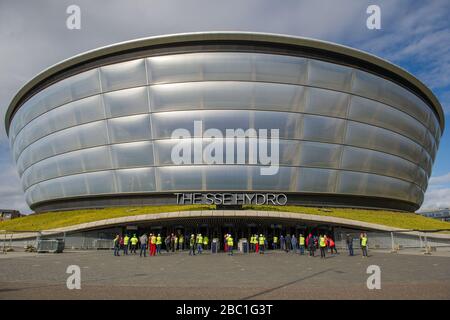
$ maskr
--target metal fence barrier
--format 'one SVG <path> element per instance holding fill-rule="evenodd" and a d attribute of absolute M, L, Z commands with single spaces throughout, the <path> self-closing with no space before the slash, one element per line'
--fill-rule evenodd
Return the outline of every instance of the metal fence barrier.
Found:
<path fill-rule="evenodd" d="M 105 239 L 95 239 L 93 242 L 93 248 L 98 250 L 103 249 L 113 249 L 114 247 L 114 242 L 113 240 Z"/>
<path fill-rule="evenodd" d="M 40 253 L 48 252 L 51 253 L 62 253 L 64 249 L 65 245 L 64 240 L 62 239 L 55 239 L 49 240 L 43 239 L 39 239 L 37 242 L 37 252 Z"/>

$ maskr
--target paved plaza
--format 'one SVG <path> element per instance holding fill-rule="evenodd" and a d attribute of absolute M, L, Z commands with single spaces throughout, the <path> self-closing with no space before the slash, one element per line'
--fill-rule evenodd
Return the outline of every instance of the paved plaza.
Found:
<path fill-rule="evenodd" d="M 0 299 L 209 299 L 398 299 L 450 299 L 450 255 L 396 254 L 371 251 L 369 258 L 365 259 L 360 256 L 349 257 L 344 253 L 323 259 L 282 252 L 269 252 L 264 255 L 254 254 L 247 255 L 237 254 L 231 257 L 223 253 L 215 254 L 206 253 L 192 257 L 187 252 L 177 253 L 166 253 L 160 256 L 143 258 L 136 256 L 114 257 L 112 251 L 73 251 L 60 254 L 43 254 L 15 252 L 0 256 Z M 67 275 L 66 270 L 69 265 L 79 265 L 81 272 L 81 290 L 69 290 L 66 286 Z M 381 269 L 381 290 L 369 290 L 365 284 L 369 276 L 366 272 L 368 265 L 378 265 Z"/>

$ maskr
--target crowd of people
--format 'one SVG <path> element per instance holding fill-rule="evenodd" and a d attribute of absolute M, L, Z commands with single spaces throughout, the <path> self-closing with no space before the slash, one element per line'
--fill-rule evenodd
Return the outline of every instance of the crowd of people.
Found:
<path fill-rule="evenodd" d="M 146 257 L 148 252 L 150 256 L 160 255 L 164 243 L 165 252 L 170 252 L 183 251 L 189 248 L 189 255 L 202 254 L 203 250 L 208 250 L 210 245 L 208 236 L 200 234 L 191 234 L 190 237 L 179 234 L 172 233 L 163 238 L 161 234 L 151 233 L 148 235 L 144 233 L 139 238 L 135 233 L 131 236 L 127 234 L 123 236 L 117 234 L 114 240 L 114 255 L 119 257 L 121 251 L 126 255 L 133 254 L 137 255 L 137 249 L 140 248 L 140 257 Z M 317 235 L 310 233 L 306 236 L 302 234 L 297 236 L 288 234 L 280 237 L 275 235 L 271 239 L 273 250 L 282 250 L 288 253 L 292 252 L 304 255 L 307 250 L 310 256 L 314 258 L 316 250 L 320 250 L 320 257 L 324 259 L 329 251 L 331 255 L 339 254 L 336 248 L 336 243 L 332 236 L 322 233 Z M 269 247 L 269 240 L 262 234 L 252 234 L 249 239 L 249 252 L 255 253 L 264 254 Z M 224 251 L 232 256 L 235 243 L 231 234 L 224 234 Z M 368 238 L 366 233 L 361 233 L 359 239 L 360 246 L 362 251 L 362 257 L 368 257 Z M 353 235 L 347 234 L 345 239 L 349 255 L 354 256 L 353 244 L 354 240 Z"/>

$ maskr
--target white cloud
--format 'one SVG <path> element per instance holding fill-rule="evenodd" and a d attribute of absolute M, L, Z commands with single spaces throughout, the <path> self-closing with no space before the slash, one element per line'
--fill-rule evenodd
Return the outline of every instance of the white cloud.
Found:
<path fill-rule="evenodd" d="M 435 177 L 431 177 L 429 181 L 429 186 L 436 186 L 446 184 L 450 184 L 450 173 L 448 173 L 443 175 Z"/>
<path fill-rule="evenodd" d="M 450 207 L 450 188 L 431 188 L 426 191 L 424 202 L 419 210 L 419 211 L 432 210 L 442 208 L 446 208 Z"/>

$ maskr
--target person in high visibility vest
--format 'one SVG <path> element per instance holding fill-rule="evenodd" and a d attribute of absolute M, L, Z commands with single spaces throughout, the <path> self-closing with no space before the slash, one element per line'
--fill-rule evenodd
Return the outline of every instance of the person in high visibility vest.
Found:
<path fill-rule="evenodd" d="M 195 238 L 194 234 L 191 234 L 190 241 L 189 239 L 189 244 L 190 248 L 189 255 L 195 255 Z"/>
<path fill-rule="evenodd" d="M 299 238 L 299 242 L 300 254 L 303 255 L 304 255 L 305 245 L 305 238 L 303 234 L 300 234 Z"/>
<path fill-rule="evenodd" d="M 254 235 L 250 235 L 250 252 L 254 252 L 255 248 L 254 241 Z"/>
<path fill-rule="evenodd" d="M 197 237 L 196 241 L 197 245 L 197 248 L 198 254 L 202 254 L 203 238 L 201 234 L 198 234 Z"/>
<path fill-rule="evenodd" d="M 181 234 L 179 237 L 179 250 L 182 251 L 184 250 L 184 236 Z"/>
<path fill-rule="evenodd" d="M 156 248 L 157 236 L 156 238 L 155 234 L 151 234 L 150 241 L 150 256 L 155 256 L 156 252 Z"/>
<path fill-rule="evenodd" d="M 278 241 L 278 237 L 275 235 L 273 238 L 273 250 L 276 250 L 277 249 Z"/>
<path fill-rule="evenodd" d="M 137 245 L 138 241 L 139 241 L 135 233 L 131 239 L 130 238 L 131 246 L 131 253 L 138 254 L 136 253 Z"/>
<path fill-rule="evenodd" d="M 368 238 L 366 233 L 364 233 L 361 238 L 361 247 L 363 256 L 361 257 L 365 258 L 363 257 L 367 258 L 368 256 L 367 248 L 368 242 Z"/>
<path fill-rule="evenodd" d="M 321 256 L 321 258 L 326 258 L 326 239 L 324 235 L 320 235 L 319 240 L 319 244 Z"/>
<path fill-rule="evenodd" d="M 114 256 L 120 256 L 120 236 L 117 234 L 114 240 L 113 239 L 114 245 Z"/>
<path fill-rule="evenodd" d="M 162 238 L 160 234 L 158 234 L 156 238 L 156 243 L 155 241 L 156 247 L 156 252 L 159 256 L 161 254 Z"/>
<path fill-rule="evenodd" d="M 203 238 L 203 248 L 206 250 L 208 250 L 209 240 L 208 236 L 205 235 Z"/>
<path fill-rule="evenodd" d="M 264 254 L 265 246 L 265 237 L 261 234 L 260 233 L 258 240 L 260 254 Z"/>
<path fill-rule="evenodd" d="M 177 250 L 178 242 L 178 237 L 174 234 L 172 234 L 172 252 L 175 252 Z"/>
<path fill-rule="evenodd" d="M 130 239 L 127 233 L 124 238 L 124 255 L 128 255 L 128 252 L 129 240 Z"/>
<path fill-rule="evenodd" d="M 233 255 L 233 248 L 234 244 L 233 239 L 231 235 L 230 234 L 227 238 L 227 243 L 228 251 L 228 255 Z"/>

